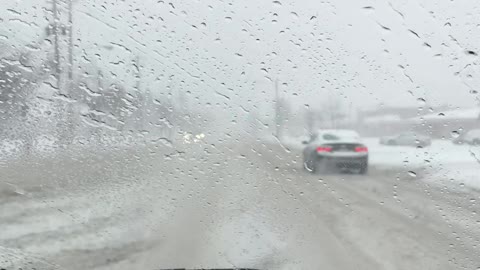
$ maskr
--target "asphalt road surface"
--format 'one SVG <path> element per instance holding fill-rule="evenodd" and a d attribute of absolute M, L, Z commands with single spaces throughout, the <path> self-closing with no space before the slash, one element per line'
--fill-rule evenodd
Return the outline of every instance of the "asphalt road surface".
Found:
<path fill-rule="evenodd" d="M 455 191 L 423 181 L 420 173 L 415 177 L 408 174 L 408 168 L 371 168 L 367 176 L 346 174 L 312 175 L 302 169 L 300 153 L 272 144 L 232 142 L 228 144 L 215 145 L 204 143 L 182 146 L 175 150 L 161 145 L 151 145 L 101 152 L 65 153 L 53 158 L 37 158 L 9 163 L 0 168 L 1 185 L 0 194 L 0 268 L 33 267 L 37 269 L 139 269 L 222 267 L 252 267 L 264 269 L 477 269 L 480 265 L 480 218 L 478 214 L 479 193 L 472 191 Z"/>

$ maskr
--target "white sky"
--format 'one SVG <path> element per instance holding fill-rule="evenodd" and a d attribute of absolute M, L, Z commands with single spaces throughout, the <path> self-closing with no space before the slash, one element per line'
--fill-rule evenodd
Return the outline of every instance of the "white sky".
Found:
<path fill-rule="evenodd" d="M 190 102 L 203 106 L 210 105 L 214 109 L 238 109 L 240 105 L 247 110 L 254 107 L 267 111 L 272 108 L 273 80 L 279 79 L 283 95 L 297 107 L 307 104 L 314 108 L 332 97 L 339 97 L 356 107 L 367 108 L 381 104 L 397 106 L 417 106 L 419 98 L 424 98 L 431 105 L 474 106 L 476 95 L 470 93 L 471 88 L 478 89 L 478 57 L 466 55 L 465 50 L 479 52 L 480 36 L 478 11 L 480 6 L 478 1 L 434 1 L 327 1 L 309 0 L 273 1 L 180 1 L 136 0 L 121 1 L 76 0 L 75 6 L 76 63 L 94 62 L 115 74 L 118 80 L 131 87 L 136 83 L 131 64 L 136 55 L 140 56 L 142 68 L 142 86 L 151 88 L 156 95 L 166 94 L 168 84 L 178 91 L 189 92 Z M 0 40 L 21 46 L 31 41 L 40 39 L 49 16 L 50 2 L 39 0 L 0 0 L 1 18 Z M 51 49 L 49 44 L 43 44 L 45 50 Z M 408 30 L 418 33 L 418 37 Z"/>

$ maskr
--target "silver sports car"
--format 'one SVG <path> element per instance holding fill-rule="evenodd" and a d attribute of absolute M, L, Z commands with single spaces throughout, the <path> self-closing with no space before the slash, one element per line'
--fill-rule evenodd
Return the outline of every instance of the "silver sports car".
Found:
<path fill-rule="evenodd" d="M 331 169 L 337 169 L 351 171 L 364 174 L 368 171 L 368 149 L 361 141 L 359 134 L 352 130 L 320 130 L 311 135 L 310 141 L 304 141 L 305 147 L 303 152 L 304 168 L 312 173 L 324 171 Z"/>

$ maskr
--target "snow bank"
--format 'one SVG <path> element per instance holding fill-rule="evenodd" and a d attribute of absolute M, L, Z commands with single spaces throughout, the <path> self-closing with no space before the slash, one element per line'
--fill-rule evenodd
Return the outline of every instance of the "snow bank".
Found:
<path fill-rule="evenodd" d="M 370 149 L 370 158 L 371 164 L 382 166 L 404 166 L 406 170 L 418 168 L 424 168 L 424 179 L 439 184 L 446 185 L 460 189 L 467 187 L 480 189 L 480 159 L 480 147 L 467 145 L 456 145 L 447 140 L 433 140 L 431 147 L 422 148 L 390 146 L 379 145 L 377 138 L 370 138 L 365 140 Z"/>
<path fill-rule="evenodd" d="M 377 167 L 404 167 L 406 172 L 418 169 L 422 169 L 422 175 L 424 175 L 424 180 L 451 187 L 458 189 L 471 188 L 480 189 L 480 146 L 460 145 L 456 145 L 447 140 L 433 140 L 431 146 L 424 148 L 420 148 L 401 146 L 387 146 L 379 144 L 379 138 L 364 138 L 363 141 L 369 149 L 369 154 L 370 164 Z M 299 151 L 304 147 L 301 142 L 305 138 L 287 137 L 281 140 L 283 147 Z M 276 138 L 270 136 L 263 139 L 264 141 L 272 143 L 280 143 Z"/>
<path fill-rule="evenodd" d="M 76 137 L 70 142 L 67 148 L 77 151 L 99 151 L 115 149 L 126 149 L 135 145 L 144 143 L 148 141 L 154 142 L 164 138 L 163 136 L 149 137 L 141 135 L 135 136 L 125 136 L 120 135 L 116 136 L 102 136 L 95 138 Z M 36 137 L 30 148 L 25 144 L 25 141 L 18 139 L 3 139 L 0 143 L 0 161 L 3 162 L 17 158 L 22 158 L 26 151 L 30 151 L 34 154 L 46 157 L 55 155 L 59 149 L 57 139 L 52 136 L 44 135 Z"/>

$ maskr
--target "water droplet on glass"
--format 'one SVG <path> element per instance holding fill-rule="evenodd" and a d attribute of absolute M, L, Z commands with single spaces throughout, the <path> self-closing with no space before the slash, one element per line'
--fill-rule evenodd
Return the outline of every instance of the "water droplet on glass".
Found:
<path fill-rule="evenodd" d="M 278 6 L 281 6 L 282 5 L 280 1 L 273 1 L 273 5 L 274 4 Z"/>
<path fill-rule="evenodd" d="M 457 130 L 451 132 L 451 136 L 454 138 L 458 138 L 460 135 L 459 131 L 455 131 Z"/>
<path fill-rule="evenodd" d="M 475 51 L 467 50 L 466 49 L 465 53 L 470 56 L 477 56 L 477 53 Z"/>
<path fill-rule="evenodd" d="M 418 176 L 417 175 L 414 171 L 410 171 L 408 172 L 409 176 L 414 177 Z"/>
<path fill-rule="evenodd" d="M 417 100 L 421 106 L 425 105 L 426 101 L 424 98 L 417 98 Z"/>

